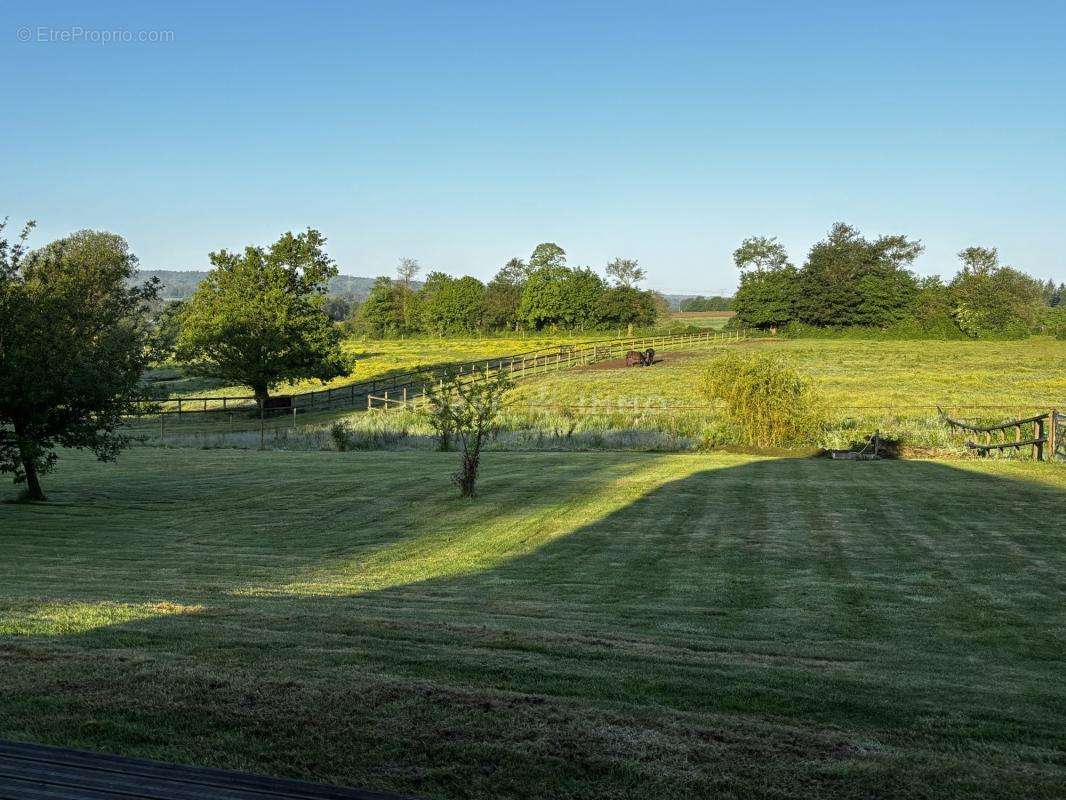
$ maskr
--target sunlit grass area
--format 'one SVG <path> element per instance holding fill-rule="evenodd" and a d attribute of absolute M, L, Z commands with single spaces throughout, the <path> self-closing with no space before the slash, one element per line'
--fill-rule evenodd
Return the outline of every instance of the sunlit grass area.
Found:
<path fill-rule="evenodd" d="M 686 325 L 717 330 L 722 330 L 732 317 L 732 313 L 714 312 L 675 312 L 670 317 L 672 321 Z"/>
<path fill-rule="evenodd" d="M 455 453 L 302 453 L 136 449 L 111 466 L 68 455 L 48 481 L 49 505 L 0 504 L 0 736 L 409 792 L 429 797 L 1057 797 L 1066 779 L 1066 687 L 1061 679 L 1066 641 L 1066 554 L 1060 517 L 1066 505 L 1066 470 L 1045 463 L 843 462 L 720 455 L 490 453 L 479 499 L 459 501 L 449 481 Z"/>
<path fill-rule="evenodd" d="M 813 378 L 826 403 L 828 424 L 811 442 L 827 448 L 848 448 L 877 431 L 900 442 L 907 454 L 966 455 L 962 436 L 953 436 L 937 413 L 938 404 L 957 416 L 993 422 L 1066 407 L 1066 343 L 1045 337 L 1013 342 L 912 342 L 766 339 L 736 343 L 715 343 L 660 351 L 658 364 L 651 368 L 582 368 L 550 373 L 522 382 L 510 396 L 493 448 L 508 450 L 559 449 L 573 450 L 618 449 L 662 451 L 704 449 L 737 444 L 736 436 L 703 393 L 702 382 L 709 363 L 726 348 L 764 349 L 782 353 Z M 268 422 L 269 446 L 293 449 L 331 449 L 330 424 L 341 418 L 364 450 L 382 447 L 432 448 L 431 429 L 419 416 L 398 414 L 370 417 L 344 409 L 303 414 L 296 420 L 280 417 Z M 201 447 L 259 447 L 258 422 L 250 417 L 187 416 L 170 419 L 170 444 Z M 377 357 L 382 365 L 428 358 L 424 343 L 387 342 Z M 148 419 L 137 426 L 138 433 L 154 441 L 158 438 L 158 421 Z M 443 361 L 474 352 L 443 348 L 434 353 Z M 506 346 L 518 347 L 522 340 L 505 341 Z M 1005 455 L 1028 457 L 1027 451 Z"/>
<path fill-rule="evenodd" d="M 740 346 L 774 350 L 791 358 L 799 369 L 812 376 L 828 403 L 834 408 L 849 409 L 873 406 L 904 411 L 915 406 L 1013 405 L 1047 407 L 1066 400 L 1066 343 L 1044 336 L 1026 340 L 1001 342 L 971 341 L 864 341 L 764 339 Z M 682 354 L 663 353 L 664 362 L 648 370 L 628 369 L 556 373 L 527 386 L 528 396 L 552 397 L 565 401 L 589 400 L 609 402 L 614 399 L 684 404 L 698 400 L 702 375 L 715 350 L 706 349 Z"/>
<path fill-rule="evenodd" d="M 276 393 L 308 391 L 432 367 L 522 353 L 538 349 L 578 343 L 591 340 L 618 337 L 618 331 L 573 334 L 533 333 L 526 335 L 496 335 L 468 338 L 434 338 L 430 337 L 390 340 L 366 340 L 354 337 L 344 341 L 344 351 L 356 358 L 356 366 L 352 375 L 335 379 L 329 382 L 305 381 L 278 386 Z M 145 379 L 170 396 L 191 396 L 204 397 L 251 394 L 248 388 L 188 375 L 180 364 L 168 364 L 152 370 Z"/>

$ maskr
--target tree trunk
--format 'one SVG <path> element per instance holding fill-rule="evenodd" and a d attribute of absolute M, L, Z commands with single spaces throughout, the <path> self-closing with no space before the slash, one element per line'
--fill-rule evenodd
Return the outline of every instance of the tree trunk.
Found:
<path fill-rule="evenodd" d="M 27 485 L 26 498 L 35 501 L 44 501 L 47 499 L 40 484 L 36 463 L 33 458 L 23 459 L 23 465 L 26 475 L 26 481 Z"/>
<path fill-rule="evenodd" d="M 265 407 L 266 403 L 269 398 L 269 388 L 265 385 L 260 385 L 256 386 L 253 386 L 253 390 L 255 398 L 258 404 Z"/>
<path fill-rule="evenodd" d="M 47 499 L 41 488 L 35 455 L 31 446 L 20 435 L 19 426 L 15 425 L 15 434 L 18 441 L 20 459 L 24 470 L 27 487 L 25 497 L 33 501 L 43 501 Z"/>

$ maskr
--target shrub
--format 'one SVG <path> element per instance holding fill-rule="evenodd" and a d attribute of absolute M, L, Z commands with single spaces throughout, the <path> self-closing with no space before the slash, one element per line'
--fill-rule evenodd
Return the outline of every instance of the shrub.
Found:
<path fill-rule="evenodd" d="M 711 399 L 724 401 L 725 416 L 742 434 L 747 443 L 759 447 L 785 447 L 816 443 L 822 426 L 821 400 L 813 388 L 811 380 L 794 369 L 788 361 L 778 354 L 762 352 L 741 354 L 733 351 L 715 360 L 704 377 L 704 389 Z"/>

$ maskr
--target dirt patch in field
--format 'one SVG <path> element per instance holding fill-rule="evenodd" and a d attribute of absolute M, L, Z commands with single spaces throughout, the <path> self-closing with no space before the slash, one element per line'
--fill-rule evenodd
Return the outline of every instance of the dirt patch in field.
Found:
<path fill-rule="evenodd" d="M 627 367 L 626 358 L 618 358 L 609 360 L 597 362 L 583 368 L 589 370 L 627 369 L 642 369 L 638 366 Z M 663 356 L 656 356 L 653 362 L 652 367 L 657 366 L 665 362 L 668 358 L 672 358 L 682 355 L 680 354 L 673 353 Z"/>

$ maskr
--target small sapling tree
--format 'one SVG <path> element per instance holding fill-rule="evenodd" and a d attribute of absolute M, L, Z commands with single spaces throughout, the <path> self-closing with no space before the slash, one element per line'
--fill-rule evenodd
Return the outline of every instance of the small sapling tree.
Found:
<path fill-rule="evenodd" d="M 453 475 L 462 497 L 474 496 L 479 469 L 481 452 L 487 438 L 495 427 L 506 393 L 514 385 L 506 373 L 460 374 L 450 369 L 440 381 L 427 387 L 428 415 L 443 450 L 448 448 L 451 440 L 457 441 L 461 454 L 460 469 Z"/>
<path fill-rule="evenodd" d="M 209 255 L 215 267 L 201 283 L 181 314 L 181 330 L 177 343 L 177 355 L 188 362 L 191 373 L 250 386 L 259 402 L 264 404 L 272 388 L 282 382 L 310 378 L 325 380 L 350 373 L 351 365 L 340 349 L 340 332 L 324 310 L 326 285 L 338 270 L 323 249 L 325 238 L 315 229 L 296 235 L 287 232 L 267 250 L 249 245 L 242 254 L 220 251 Z"/>
<path fill-rule="evenodd" d="M 157 283 L 132 286 L 138 261 L 122 238 L 111 233 L 84 230 L 30 253 L 25 246 L 32 222 L 13 245 L 0 237 L 0 471 L 13 473 L 16 483 L 26 482 L 25 499 L 45 501 L 39 477 L 55 466 L 58 448 L 87 448 L 103 460 L 111 460 L 128 442 L 117 430 L 124 416 L 135 413 L 148 395 L 140 379 L 153 354 L 153 333 L 147 317 L 150 305 L 157 302 Z"/>

